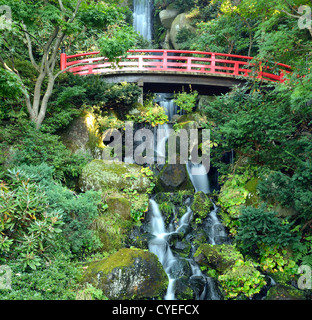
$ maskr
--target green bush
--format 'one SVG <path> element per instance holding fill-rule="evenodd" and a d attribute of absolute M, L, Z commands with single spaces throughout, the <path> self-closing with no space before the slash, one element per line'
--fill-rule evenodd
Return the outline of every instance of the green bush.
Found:
<path fill-rule="evenodd" d="M 192 92 L 188 93 L 184 91 L 179 93 L 175 95 L 175 99 L 174 101 L 180 108 L 180 109 L 184 110 L 188 113 L 191 113 L 194 108 L 196 105 L 196 101 L 198 96 L 198 92 L 196 91 L 192 91 L 191 86 L 190 88 L 191 91 Z"/>
<path fill-rule="evenodd" d="M 19 166 L 23 164 L 30 165 L 39 165 L 42 163 L 46 163 L 54 168 L 53 176 L 56 180 L 63 181 L 70 187 L 74 187 L 75 178 L 77 179 L 84 165 L 85 165 L 92 159 L 88 154 L 83 152 L 72 154 L 63 144 L 60 140 L 59 136 L 49 134 L 33 128 L 30 126 L 25 129 L 24 135 L 20 139 L 20 143 L 17 145 L 18 149 L 14 156 L 14 165 Z"/>
<path fill-rule="evenodd" d="M 9 171 L 9 179 L 7 183 L 3 182 L 0 185 L 0 255 L 4 261 L 9 258 L 15 258 L 23 263 L 23 268 L 29 267 L 34 269 L 42 263 L 42 259 L 48 246 L 52 245 L 55 239 L 57 234 L 61 232 L 60 228 L 63 223 L 61 210 L 56 208 L 52 208 L 49 204 L 47 195 L 43 187 L 35 183 L 17 170 Z"/>

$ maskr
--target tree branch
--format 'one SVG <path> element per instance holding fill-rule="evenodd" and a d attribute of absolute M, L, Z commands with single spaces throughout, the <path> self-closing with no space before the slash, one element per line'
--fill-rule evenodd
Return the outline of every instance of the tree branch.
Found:
<path fill-rule="evenodd" d="M 76 6 L 75 10 L 73 14 L 73 16 L 70 20 L 69 22 L 72 23 L 76 16 L 79 9 L 80 5 L 82 2 L 82 0 L 78 0 Z"/>
<path fill-rule="evenodd" d="M 32 45 L 30 37 L 28 31 L 27 33 L 27 28 L 23 21 L 22 24 L 24 28 L 24 32 L 27 42 L 29 57 L 31 61 L 31 62 L 35 69 L 39 72 L 39 68 L 40 69 L 34 58 L 33 53 Z"/>
<path fill-rule="evenodd" d="M 65 12 L 65 9 L 63 5 L 62 0 L 58 0 L 60 8 L 62 12 Z"/>

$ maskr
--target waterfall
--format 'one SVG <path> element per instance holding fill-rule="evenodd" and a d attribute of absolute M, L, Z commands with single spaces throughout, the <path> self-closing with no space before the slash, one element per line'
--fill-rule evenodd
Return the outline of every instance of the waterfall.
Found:
<path fill-rule="evenodd" d="M 168 93 L 159 93 L 156 95 L 155 102 L 156 102 L 162 107 L 164 108 L 169 121 L 171 121 L 174 115 L 177 114 L 178 114 L 178 108 L 176 104 L 174 103 L 172 94 Z"/>
<path fill-rule="evenodd" d="M 134 0 L 133 3 L 133 24 L 135 31 L 136 31 L 143 36 L 146 40 L 151 41 L 152 39 L 152 21 L 153 1 L 151 0 Z"/>
<path fill-rule="evenodd" d="M 196 192 L 202 191 L 207 194 L 211 192 L 210 187 L 210 185 L 208 175 L 206 172 L 206 169 L 203 164 L 193 164 L 192 162 L 188 162 L 188 164 L 186 165 L 189 176 Z M 196 168 L 198 172 L 202 174 L 192 175 L 192 168 Z"/>

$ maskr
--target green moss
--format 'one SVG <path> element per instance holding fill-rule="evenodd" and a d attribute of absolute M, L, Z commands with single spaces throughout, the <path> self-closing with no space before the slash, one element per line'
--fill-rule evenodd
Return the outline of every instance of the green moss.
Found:
<path fill-rule="evenodd" d="M 304 293 L 301 291 L 291 286 L 287 286 L 279 284 L 277 284 L 269 289 L 268 293 L 266 297 L 266 300 L 305 300 Z"/>
<path fill-rule="evenodd" d="M 131 218 L 131 205 L 130 201 L 126 198 L 122 196 L 118 195 L 113 195 L 106 198 L 106 202 L 108 206 L 108 210 L 113 214 L 119 214 L 120 217 L 125 220 L 130 220 Z"/>

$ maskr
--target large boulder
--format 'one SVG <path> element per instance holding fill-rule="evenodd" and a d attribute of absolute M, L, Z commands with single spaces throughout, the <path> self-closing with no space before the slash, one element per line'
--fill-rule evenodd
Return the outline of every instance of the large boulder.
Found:
<path fill-rule="evenodd" d="M 61 140 L 65 146 L 73 152 L 75 153 L 76 151 L 81 150 L 85 151 L 89 150 L 88 144 L 89 142 L 89 131 L 85 117 L 81 117 L 74 119 L 69 125 L 61 134 Z"/>
<path fill-rule="evenodd" d="M 179 50 L 180 48 L 178 43 L 177 42 L 177 35 L 179 31 L 183 28 L 187 28 L 194 32 L 195 32 L 195 28 L 191 26 L 191 19 L 189 18 L 187 13 L 181 13 L 175 18 L 171 25 L 170 32 L 170 39 L 172 46 L 173 44 L 174 49 Z"/>
<path fill-rule="evenodd" d="M 99 191 L 112 190 L 122 191 L 123 190 L 129 188 L 136 190 L 140 193 L 146 193 L 146 189 L 150 187 L 150 180 L 145 176 L 141 172 L 142 167 L 135 164 L 132 164 L 120 162 L 100 160 L 93 160 L 83 168 L 79 181 L 79 186 L 82 191 L 95 190 Z"/>
<path fill-rule="evenodd" d="M 161 171 L 157 178 L 157 182 L 156 187 L 157 191 L 162 192 L 168 192 L 172 191 L 173 192 L 179 190 L 193 190 L 193 187 L 187 173 L 186 166 L 182 164 L 176 163 L 178 164 L 166 164 Z"/>
<path fill-rule="evenodd" d="M 304 300 L 306 299 L 303 292 L 291 286 L 287 286 L 280 284 L 276 284 L 278 285 L 273 286 L 270 288 L 266 297 L 266 300 Z"/>
<path fill-rule="evenodd" d="M 124 248 L 101 261 L 93 262 L 89 264 L 83 278 L 83 282 L 92 284 L 95 287 L 102 290 L 103 294 L 110 299 L 137 299 L 162 297 L 168 285 L 168 277 L 163 268 L 156 255 L 148 251 L 137 249 L 128 249 Z"/>
<path fill-rule="evenodd" d="M 165 10 L 160 11 L 159 15 L 161 23 L 166 29 L 170 29 L 172 24 L 172 23 L 178 14 L 178 10 L 174 8 L 168 8 Z"/>

